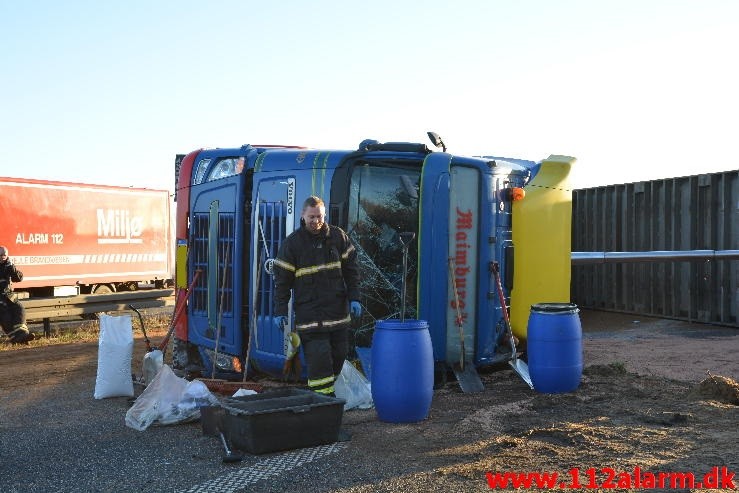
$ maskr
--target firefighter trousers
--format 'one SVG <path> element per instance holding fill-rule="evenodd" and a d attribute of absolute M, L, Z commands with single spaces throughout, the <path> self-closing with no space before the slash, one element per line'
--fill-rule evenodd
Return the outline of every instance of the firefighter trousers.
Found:
<path fill-rule="evenodd" d="M 340 373 L 348 353 L 348 328 L 342 328 L 329 331 L 313 332 L 309 330 L 299 334 L 303 348 L 307 369 L 308 387 L 313 391 L 326 395 L 334 395 L 334 382 Z"/>
<path fill-rule="evenodd" d="M 26 318 L 25 309 L 22 304 L 16 301 L 14 302 L 4 296 L 0 295 L 3 299 L 0 299 L 0 324 L 7 335 L 20 327 L 25 328 L 26 326 Z"/>

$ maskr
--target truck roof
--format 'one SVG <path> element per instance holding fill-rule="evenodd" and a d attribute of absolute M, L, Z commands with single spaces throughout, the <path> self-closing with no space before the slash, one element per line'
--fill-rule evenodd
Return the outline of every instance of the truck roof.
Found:
<path fill-rule="evenodd" d="M 252 168 L 256 171 L 275 171 L 308 167 L 331 169 L 336 168 L 348 157 L 360 158 L 364 156 L 368 158 L 422 160 L 432 152 L 425 144 L 402 142 L 379 143 L 373 140 L 368 139 L 361 142 L 357 150 L 337 149 L 319 149 L 294 146 L 262 145 L 245 145 L 240 147 L 203 149 L 197 153 L 197 160 L 231 157 L 246 157 L 245 168 Z M 454 155 L 455 159 L 465 160 L 470 163 L 475 162 L 479 164 L 488 163 L 492 160 L 505 162 L 510 168 L 533 169 L 539 164 L 533 161 L 492 156 L 470 156 Z"/>
<path fill-rule="evenodd" d="M 162 189 L 155 189 L 143 187 L 132 187 L 98 184 L 94 184 L 53 180 L 46 180 L 26 178 L 8 177 L 0 177 L 0 183 L 10 184 L 11 183 L 16 184 L 39 185 L 65 187 L 102 189 L 113 190 L 132 190 L 139 191 L 162 192 L 170 193 L 169 191 Z"/>

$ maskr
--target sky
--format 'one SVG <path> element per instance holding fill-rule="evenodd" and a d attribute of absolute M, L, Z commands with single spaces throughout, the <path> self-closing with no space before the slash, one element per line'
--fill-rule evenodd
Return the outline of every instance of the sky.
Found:
<path fill-rule="evenodd" d="M 439 132 L 451 153 L 466 155 L 495 155 L 539 161 L 554 153 L 578 158 L 571 175 L 573 188 L 736 170 L 739 127 L 739 2 L 732 0 L 478 0 L 372 1 L 128 0 L 121 2 L 90 0 L 0 0 L 0 176 L 5 176 L 173 190 L 174 155 L 202 148 L 265 144 L 301 145 L 313 148 L 355 149 L 362 140 L 428 142 L 426 131 Z"/>

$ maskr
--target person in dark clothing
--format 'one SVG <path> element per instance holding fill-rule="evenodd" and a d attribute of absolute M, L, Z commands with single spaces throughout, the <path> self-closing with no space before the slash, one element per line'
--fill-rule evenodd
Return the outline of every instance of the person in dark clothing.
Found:
<path fill-rule="evenodd" d="M 25 308 L 18 301 L 17 296 L 12 289 L 12 283 L 22 281 L 23 277 L 23 273 L 17 268 L 9 257 L 8 249 L 4 246 L 0 246 L 0 324 L 12 343 L 17 344 L 26 343 L 34 338 L 33 334 L 29 332 L 26 322 Z"/>
<path fill-rule="evenodd" d="M 359 302 L 359 275 L 356 250 L 345 232 L 339 228 L 325 223 L 325 203 L 318 197 L 312 196 L 305 200 L 301 216 L 301 228 L 289 235 L 283 242 L 274 263 L 275 295 L 275 326 L 281 330 L 287 323 L 288 304 L 292 293 L 295 318 L 295 328 L 300 336 L 307 366 L 308 385 L 311 390 L 324 395 L 334 396 L 334 382 L 340 373 L 348 351 L 348 329 L 351 324 L 351 317 L 361 317 L 361 306 Z"/>

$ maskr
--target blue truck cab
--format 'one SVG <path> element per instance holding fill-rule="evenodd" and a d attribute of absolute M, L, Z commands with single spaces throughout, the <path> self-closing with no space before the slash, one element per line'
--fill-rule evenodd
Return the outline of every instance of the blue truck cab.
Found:
<path fill-rule="evenodd" d="M 273 326 L 274 293 L 272 263 L 284 238 L 299 227 L 303 200 L 314 194 L 327 203 L 327 222 L 345 230 L 357 248 L 363 316 L 352 327 L 350 340 L 354 346 L 369 346 L 376 321 L 400 317 L 403 277 L 401 232 L 413 232 L 416 236 L 408 251 L 405 316 L 428 321 L 435 361 L 439 366 L 460 360 L 460 320 L 462 325 L 466 360 L 480 367 L 503 361 L 510 355 L 500 351 L 504 321 L 491 266 L 498 263 L 507 297 L 513 289 L 516 248 L 513 232 L 513 204 L 532 183 L 542 167 L 538 162 L 489 156 L 467 157 L 432 150 L 423 143 L 362 141 L 356 150 L 323 150 L 289 146 L 246 145 L 236 148 L 197 150 L 185 156 L 177 163 L 177 265 L 178 303 L 188 304 L 176 324 L 173 366 L 180 369 L 200 368 L 204 375 L 216 378 L 241 379 L 244 371 L 256 370 L 279 378 L 290 347 L 289 326 L 282 331 Z"/>

